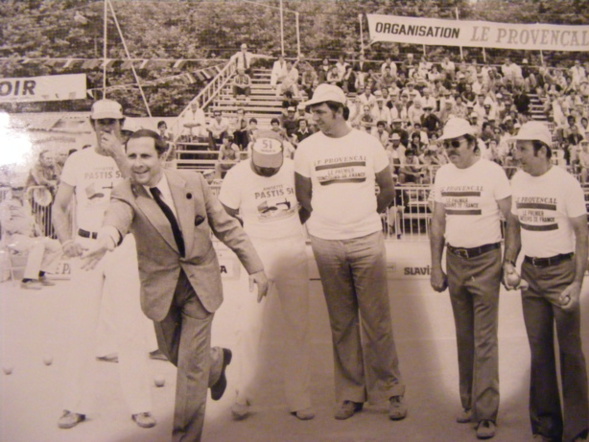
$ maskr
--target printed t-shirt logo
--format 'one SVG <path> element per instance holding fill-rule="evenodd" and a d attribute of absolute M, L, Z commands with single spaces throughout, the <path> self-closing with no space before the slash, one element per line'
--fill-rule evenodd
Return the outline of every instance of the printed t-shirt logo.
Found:
<path fill-rule="evenodd" d="M 262 201 L 257 205 L 258 219 L 261 222 L 268 222 L 286 218 L 295 214 L 298 209 L 295 199 L 294 187 L 290 186 L 286 186 L 282 184 L 278 184 L 270 187 L 266 187 L 260 191 L 254 193 L 254 198 Z"/>
<path fill-rule="evenodd" d="M 315 170 L 316 176 L 320 184 L 324 186 L 339 183 L 358 183 L 366 181 L 366 157 L 362 155 L 355 155 L 357 156 L 338 157 L 319 160 L 315 164 Z"/>
<path fill-rule="evenodd" d="M 444 204 L 447 215 L 481 215 L 482 211 L 480 207 L 480 199 L 482 192 L 482 186 L 448 186 L 442 190 L 441 194 L 444 199 Z"/>
<path fill-rule="evenodd" d="M 555 214 L 557 207 L 556 198 L 546 197 L 520 196 L 516 198 L 516 207 L 520 224 L 522 229 L 530 231 L 550 231 L 559 229 L 555 218 Z"/>

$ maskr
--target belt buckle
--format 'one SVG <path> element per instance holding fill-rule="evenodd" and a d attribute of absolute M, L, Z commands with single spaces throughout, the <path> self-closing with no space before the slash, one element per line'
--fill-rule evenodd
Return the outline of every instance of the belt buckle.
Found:
<path fill-rule="evenodd" d="M 465 259 L 469 259 L 469 254 L 467 249 L 465 248 L 456 248 L 454 251 L 455 254 L 460 257 Z"/>
<path fill-rule="evenodd" d="M 537 259 L 536 257 L 532 257 L 532 259 L 531 257 L 532 265 L 537 266 L 539 266 L 538 262 L 537 264 Z"/>

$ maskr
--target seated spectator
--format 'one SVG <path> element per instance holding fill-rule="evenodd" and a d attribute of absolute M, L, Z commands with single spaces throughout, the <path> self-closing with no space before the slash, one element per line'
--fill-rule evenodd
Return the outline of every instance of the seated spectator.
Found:
<path fill-rule="evenodd" d="M 362 109 L 362 113 L 359 117 L 358 124 L 360 129 L 366 132 L 371 133 L 372 129 L 377 124 L 372 114 L 370 106 L 364 105 Z"/>
<path fill-rule="evenodd" d="M 292 97 L 300 99 L 300 92 L 298 86 L 299 74 L 296 65 L 298 61 L 294 64 L 290 61 L 286 61 L 286 73 L 282 80 L 278 85 L 276 92 L 276 95 L 280 97 L 290 93 Z"/>
<path fill-rule="evenodd" d="M 163 120 L 158 122 L 157 126 L 157 130 L 161 138 L 166 142 L 167 148 L 165 154 L 165 158 L 168 163 L 168 167 L 175 167 L 176 152 L 173 134 L 168 130 L 167 123 Z"/>
<path fill-rule="evenodd" d="M 376 122 L 377 121 L 384 121 L 387 129 L 388 130 L 392 121 L 390 109 L 385 106 L 385 101 L 380 90 L 375 91 L 376 101 L 376 105 L 372 109 L 372 114 Z"/>
<path fill-rule="evenodd" d="M 246 150 L 250 140 L 249 133 L 248 121 L 244 118 L 243 119 L 239 119 L 239 123 L 240 127 L 236 130 L 235 130 L 233 134 L 234 138 L 234 142 L 238 145 L 241 150 Z"/>
<path fill-rule="evenodd" d="M 269 129 L 278 134 L 283 138 L 286 138 L 286 134 L 285 130 L 281 127 L 281 123 L 279 119 L 277 118 L 272 118 L 270 123 L 272 127 Z"/>
<path fill-rule="evenodd" d="M 251 89 L 252 81 L 250 76 L 246 73 L 244 69 L 238 67 L 237 73 L 233 80 L 232 86 L 233 96 L 236 101 L 240 97 L 244 97 L 245 101 L 249 101 L 249 97 L 251 93 Z"/>
<path fill-rule="evenodd" d="M 215 166 L 215 175 L 217 179 L 223 179 L 228 170 L 230 170 L 240 159 L 240 148 L 234 143 L 234 139 L 232 135 L 227 134 L 223 136 L 220 149 L 219 148 L 218 160 Z"/>
<path fill-rule="evenodd" d="M 401 143 L 405 147 L 407 147 L 409 143 L 409 135 L 408 131 L 403 128 L 402 125 L 402 120 L 399 118 L 392 120 L 391 136 L 396 133 L 399 134 Z"/>
<path fill-rule="evenodd" d="M 404 161 L 401 161 L 401 165 L 399 171 L 399 184 L 420 184 L 422 176 L 422 170 L 421 165 L 415 151 L 412 149 L 406 149 L 404 157 Z"/>
<path fill-rule="evenodd" d="M 437 115 L 433 111 L 431 104 L 424 105 L 424 112 L 421 118 L 421 124 L 423 128 L 427 131 L 429 138 L 433 132 L 438 133 L 442 129 L 442 125 Z"/>
<path fill-rule="evenodd" d="M 297 144 L 299 143 L 308 137 L 313 134 L 313 133 L 309 127 L 306 119 L 300 117 L 297 121 L 298 126 L 296 132 L 294 133 L 296 140 Z"/>
<path fill-rule="evenodd" d="M 401 138 L 398 133 L 394 133 L 390 135 L 390 136 L 387 144 L 385 150 L 388 156 L 391 173 L 394 177 L 398 177 L 399 173 L 399 169 L 402 162 L 404 162 L 405 148 L 401 143 Z"/>
<path fill-rule="evenodd" d="M 28 252 L 26 265 L 21 283 L 21 288 L 38 290 L 45 286 L 55 285 L 45 275 L 53 271 L 61 254 L 61 244 L 56 240 L 43 236 L 40 228 L 37 224 L 30 205 L 25 196 L 25 183 L 21 180 L 16 179 L 11 182 L 11 190 L 10 197 L 5 199 L 0 205 L 0 224 L 2 231 L 2 242 L 19 253 Z"/>
<path fill-rule="evenodd" d="M 287 73 L 286 66 L 286 61 L 283 55 L 279 55 L 277 60 L 273 64 L 270 80 L 270 84 L 273 89 L 276 89 L 278 85 L 282 82 L 285 77 Z"/>
<path fill-rule="evenodd" d="M 51 195 L 55 195 L 57 184 L 59 177 L 54 162 L 54 158 L 52 153 L 49 149 L 44 149 L 39 153 L 38 160 L 31 168 L 27 182 L 27 187 L 36 186 L 42 186 L 48 189 L 51 193 Z"/>
<path fill-rule="evenodd" d="M 384 147 L 387 143 L 389 138 L 389 133 L 388 131 L 386 122 L 381 120 L 382 121 L 377 121 L 376 127 L 372 130 L 372 135 L 376 137 L 381 143 Z"/>
<path fill-rule="evenodd" d="M 289 138 L 296 132 L 298 125 L 295 113 L 296 113 L 296 108 L 292 106 L 287 109 L 287 114 L 282 117 L 282 127 L 286 133 L 286 136 Z"/>
<path fill-rule="evenodd" d="M 589 176 L 589 140 L 585 139 L 581 141 L 580 146 L 581 149 L 579 153 L 579 163 L 581 170 L 581 184 L 587 184 Z"/>
<path fill-rule="evenodd" d="M 208 126 L 209 140 L 209 150 L 218 150 L 223 138 L 229 134 L 229 130 L 230 126 L 228 120 L 222 116 L 222 112 L 218 109 L 213 111 L 213 118 L 210 122 Z"/>
<path fill-rule="evenodd" d="M 198 101 L 193 101 L 190 105 L 189 109 L 184 111 L 180 116 L 180 124 L 182 132 L 182 138 L 188 141 L 193 141 L 206 138 L 208 136 L 205 113 L 199 106 Z"/>
<path fill-rule="evenodd" d="M 314 90 L 319 84 L 319 79 L 317 74 L 315 70 L 311 64 L 306 61 L 302 68 L 301 79 L 301 88 L 307 96 L 307 97 L 311 97 Z"/>

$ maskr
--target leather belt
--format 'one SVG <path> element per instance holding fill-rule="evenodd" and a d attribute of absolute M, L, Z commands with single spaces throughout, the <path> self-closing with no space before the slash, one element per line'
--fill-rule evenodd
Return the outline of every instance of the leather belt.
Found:
<path fill-rule="evenodd" d="M 555 265 L 563 261 L 571 259 L 575 255 L 571 252 L 566 254 L 561 254 L 550 257 L 540 258 L 525 256 L 524 261 L 533 265 L 537 267 L 546 267 L 550 266 Z"/>
<path fill-rule="evenodd" d="M 497 243 L 487 244 L 480 246 L 471 248 L 455 247 L 448 244 L 447 248 L 449 252 L 456 256 L 467 259 L 473 258 L 478 256 L 489 251 L 500 248 L 500 244 L 498 241 Z"/>
<path fill-rule="evenodd" d="M 79 228 L 78 231 L 78 235 L 84 238 L 87 238 L 96 239 L 98 235 L 98 232 L 92 232 Z"/>

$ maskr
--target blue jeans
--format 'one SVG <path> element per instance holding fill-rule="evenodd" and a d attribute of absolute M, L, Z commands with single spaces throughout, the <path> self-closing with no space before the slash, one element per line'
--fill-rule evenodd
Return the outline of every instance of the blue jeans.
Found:
<path fill-rule="evenodd" d="M 344 240 L 326 240 L 311 236 L 311 243 L 320 274 L 329 315 L 333 342 L 336 400 L 340 402 L 346 400 L 357 402 L 365 402 L 368 396 L 371 402 L 379 402 L 394 396 L 403 395 L 405 387 L 401 379 L 397 354 L 393 335 L 388 292 L 386 269 L 386 254 L 381 231 L 363 237 Z"/>

